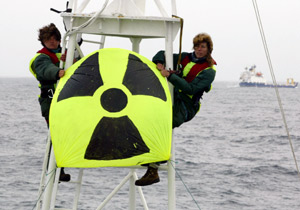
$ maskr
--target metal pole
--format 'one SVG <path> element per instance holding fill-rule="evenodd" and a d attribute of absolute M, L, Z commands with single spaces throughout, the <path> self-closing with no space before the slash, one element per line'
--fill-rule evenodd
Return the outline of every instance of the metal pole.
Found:
<path fill-rule="evenodd" d="M 42 210 L 49 210 L 50 208 L 51 199 L 52 193 L 53 188 L 56 165 L 55 157 L 54 154 L 53 149 L 51 146 L 51 151 L 49 164 L 47 174 L 47 182 L 46 180 L 47 185 L 45 191 L 45 193 L 42 205 Z"/>
<path fill-rule="evenodd" d="M 160 1 L 161 0 L 154 0 L 160 12 L 163 17 L 168 17 L 168 15 Z"/>
<path fill-rule="evenodd" d="M 129 191 L 129 209 L 131 210 L 135 210 L 136 208 L 136 191 L 135 180 L 136 180 L 134 176 L 135 172 L 135 169 L 131 169 L 131 173 L 132 175 L 129 182 L 130 186 Z M 132 51 L 139 53 L 141 38 L 133 38 L 131 37 L 130 39 L 132 43 Z"/>
<path fill-rule="evenodd" d="M 139 185 L 137 188 L 142 202 L 144 209 L 145 210 L 149 210 L 147 204 L 146 200 L 143 193 L 142 189 Z M 135 172 L 133 175 L 135 180 L 139 179 L 138 178 Z"/>
<path fill-rule="evenodd" d="M 146 1 L 144 0 L 133 0 L 135 4 L 140 10 L 144 15 L 145 13 L 145 9 Z"/>
<path fill-rule="evenodd" d="M 130 38 L 130 39 L 132 43 L 132 51 L 137 52 L 135 53 L 139 53 L 139 49 L 141 48 L 139 48 L 141 40 L 143 39 L 140 38 Z"/>
<path fill-rule="evenodd" d="M 171 154 L 171 158 L 168 162 L 168 210 L 174 210 L 176 209 L 175 190 L 175 170 L 172 166 L 171 162 L 173 162 L 174 164 L 175 158 L 175 152 L 173 140 L 172 139 Z M 167 69 L 171 68 L 172 70 L 173 66 L 173 24 L 171 23 L 166 23 L 166 29 L 167 27 L 166 34 L 166 48 L 165 52 L 166 62 L 166 67 Z M 171 93 L 172 99 L 173 101 L 173 86 L 169 84 L 170 91 Z"/>
<path fill-rule="evenodd" d="M 129 188 L 129 209 L 131 210 L 135 210 L 136 208 L 136 191 L 135 180 L 134 176 L 131 176 L 129 183 L 130 187 Z M 139 53 L 139 45 L 141 41 L 141 38 L 130 38 L 130 40 L 132 43 L 132 51 Z M 132 175 L 135 174 L 135 169 L 131 169 L 131 173 Z"/>
<path fill-rule="evenodd" d="M 73 208 L 72 210 L 76 210 L 78 205 L 79 198 L 81 187 L 82 180 L 83 174 L 83 169 L 82 167 L 79 171 L 78 177 L 77 179 L 76 192 L 74 197 Z"/>
<path fill-rule="evenodd" d="M 133 175 L 135 173 L 135 169 L 130 169 L 132 175 L 129 181 L 129 210 L 135 210 L 136 208 L 136 192 L 135 179 Z"/>
<path fill-rule="evenodd" d="M 40 203 L 41 205 L 40 198 L 42 193 L 45 188 L 45 180 L 47 171 L 47 167 L 49 160 L 50 156 L 50 152 L 51 142 L 50 132 L 48 132 L 48 136 L 47 141 L 45 154 L 43 163 L 42 174 L 40 184 L 38 195 L 39 195 L 39 199 L 38 201 L 36 210 L 40 210 Z"/>
<path fill-rule="evenodd" d="M 104 47 L 106 36 L 105 35 L 101 35 L 100 44 L 99 49 L 103 49 Z"/>
<path fill-rule="evenodd" d="M 101 210 L 109 201 L 119 190 L 132 176 L 132 172 L 129 172 L 129 173 L 121 182 L 106 198 L 96 210 Z"/>
<path fill-rule="evenodd" d="M 172 15 L 177 15 L 177 11 L 176 0 L 172 0 L 171 2 L 172 6 Z"/>
<path fill-rule="evenodd" d="M 57 168 L 54 181 L 54 185 L 52 191 L 51 203 L 50 204 L 50 209 L 55 209 L 55 205 L 57 192 L 58 188 L 58 184 L 61 171 L 61 168 Z"/>
<path fill-rule="evenodd" d="M 66 59 L 65 68 L 63 69 L 67 70 L 73 63 L 74 59 L 74 54 L 76 46 L 76 41 L 77 33 L 73 33 L 75 34 L 71 34 L 69 38 L 68 45 L 68 49 Z"/>

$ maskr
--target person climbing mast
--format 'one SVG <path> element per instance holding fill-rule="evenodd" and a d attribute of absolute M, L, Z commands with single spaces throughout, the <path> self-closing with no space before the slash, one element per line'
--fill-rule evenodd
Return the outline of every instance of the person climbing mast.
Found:
<path fill-rule="evenodd" d="M 38 99 L 40 104 L 42 115 L 45 119 L 49 129 L 49 112 L 52 99 L 55 89 L 57 82 L 60 78 L 64 76 L 65 70 L 59 68 L 60 60 L 65 61 L 66 57 L 66 54 L 61 55 L 61 49 L 60 45 L 61 39 L 61 35 L 55 24 L 52 23 L 48 25 L 43 27 L 39 30 L 38 40 L 42 43 L 43 49 L 39 50 L 32 60 L 30 62 L 30 71 L 40 83 L 39 85 L 41 93 Z M 70 181 L 71 177 L 69 174 L 65 174 L 64 170 L 62 167 L 60 177 L 60 181 Z"/>
<path fill-rule="evenodd" d="M 165 58 L 164 51 L 160 51 L 154 56 L 152 60 L 156 65 L 162 76 L 166 77 L 168 81 L 172 83 L 174 87 L 173 119 L 173 128 L 178 127 L 184 123 L 192 120 L 200 109 L 201 104 L 200 100 L 205 92 L 210 92 L 216 73 L 215 67 L 216 63 L 212 57 L 211 54 L 213 50 L 213 43 L 211 37 L 205 33 L 200 33 L 195 36 L 193 40 L 193 46 L 194 52 L 191 53 L 183 52 L 180 59 L 179 54 L 173 54 L 173 59 L 174 63 L 172 67 L 176 67 L 179 59 L 182 67 L 182 71 L 178 72 L 165 69 Z M 161 163 L 151 163 L 147 164 L 148 168 L 144 176 L 137 180 L 134 185 L 141 186 L 151 185 L 160 181 L 158 173 L 158 168 Z"/>

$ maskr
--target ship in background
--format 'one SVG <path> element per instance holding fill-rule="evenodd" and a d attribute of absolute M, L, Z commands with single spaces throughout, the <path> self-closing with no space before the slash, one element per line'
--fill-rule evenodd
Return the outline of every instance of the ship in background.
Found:
<path fill-rule="evenodd" d="M 249 69 L 246 67 L 244 72 L 241 74 L 240 79 L 240 84 L 239 82 L 240 87 L 268 87 L 272 88 L 276 86 L 279 88 L 295 88 L 298 86 L 298 82 L 295 82 L 293 78 L 288 78 L 286 84 L 278 84 L 276 85 L 271 83 L 267 83 L 266 79 L 264 78 L 262 73 L 256 71 L 256 65 L 254 65 L 249 68 Z"/>

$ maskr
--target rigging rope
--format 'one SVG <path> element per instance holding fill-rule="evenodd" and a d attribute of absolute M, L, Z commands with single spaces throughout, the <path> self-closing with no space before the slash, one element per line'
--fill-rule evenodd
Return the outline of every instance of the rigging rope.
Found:
<path fill-rule="evenodd" d="M 69 29 L 66 33 L 66 36 L 68 36 L 75 33 L 79 30 L 87 27 L 93 23 L 102 12 L 103 12 L 107 5 L 109 1 L 110 0 L 106 0 L 103 5 L 101 9 L 97 12 L 87 21 L 81 25 L 80 26 Z"/>
<path fill-rule="evenodd" d="M 299 177 L 300 179 L 300 174 L 299 169 L 292 142 L 286 120 L 284 111 L 280 97 L 278 89 L 276 80 L 273 69 L 271 59 L 269 53 L 267 44 L 266 39 L 264 33 L 263 27 L 260 16 L 258 6 L 256 0 L 252 0 L 255 12 L 258 25 L 265 52 L 269 67 L 275 89 L 276 94 L 280 109 L 285 128 L 289 141 L 295 164 Z"/>
<path fill-rule="evenodd" d="M 36 201 L 35 205 L 34 205 L 32 210 L 34 210 L 36 207 L 38 203 L 39 202 L 40 202 L 42 196 L 49 183 L 52 179 L 52 178 L 55 174 L 56 170 L 56 168 L 54 169 L 48 173 L 46 173 L 46 176 L 50 175 L 50 177 L 48 181 L 44 187 L 44 188 L 38 197 L 37 201 Z"/>
<path fill-rule="evenodd" d="M 183 180 L 179 173 L 176 169 L 172 163 L 172 161 L 170 161 L 171 165 L 175 171 L 177 175 L 178 176 L 185 187 L 187 191 L 190 195 L 197 206 L 199 210 L 201 210 L 200 207 L 197 202 L 194 198 L 192 194 L 187 186 Z"/>
<path fill-rule="evenodd" d="M 98 16 L 100 16 L 106 7 L 109 1 L 110 0 L 106 0 L 103 5 L 101 9 L 97 12 L 88 20 L 79 26 L 77 27 L 73 27 L 73 22 L 72 24 L 73 18 L 71 18 L 71 28 L 64 34 L 62 42 L 63 47 L 62 50 L 62 54 L 64 54 L 66 50 L 66 42 L 67 36 L 69 36 L 77 32 L 82 29 L 87 27 L 92 24 L 96 20 Z M 60 64 L 60 68 L 64 67 L 63 66 L 63 62 L 61 60 Z"/>

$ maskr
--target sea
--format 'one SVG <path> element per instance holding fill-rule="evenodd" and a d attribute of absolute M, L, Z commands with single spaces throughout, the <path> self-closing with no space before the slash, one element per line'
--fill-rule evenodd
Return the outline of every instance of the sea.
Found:
<path fill-rule="evenodd" d="M 221 82 L 215 81 L 211 92 L 204 94 L 200 111 L 193 120 L 173 130 L 173 139 L 175 147 L 176 189 L 176 209 L 201 210 L 300 210 L 300 179 L 295 162 L 300 163 L 300 89 L 278 89 L 279 101 L 274 88 L 261 88 L 239 87 L 237 82 Z M 37 98 L 39 93 L 37 81 L 33 78 L 0 78 L 0 201 L 0 210 L 34 210 L 40 196 L 38 193 L 48 132 L 46 124 L 41 115 Z M 96 168 L 94 169 L 84 169 L 83 181 L 78 205 L 78 209 L 85 210 L 96 209 L 101 203 L 125 177 L 129 173 L 129 168 Z M 159 171 L 161 181 L 156 184 L 142 188 L 149 209 L 162 210 L 168 209 L 167 171 Z M 60 208 L 71 209 L 74 195 L 74 183 L 59 183 L 56 206 Z M 108 210 L 119 210 L 128 209 L 129 200 L 128 195 L 129 186 L 127 182 L 103 209 Z M 77 178 L 78 169 L 66 167 L 65 172 L 71 174 L 73 180 Z M 138 193 L 136 194 L 136 209 L 144 209 Z M 136 169 L 139 177 L 143 175 L 146 170 Z"/>

